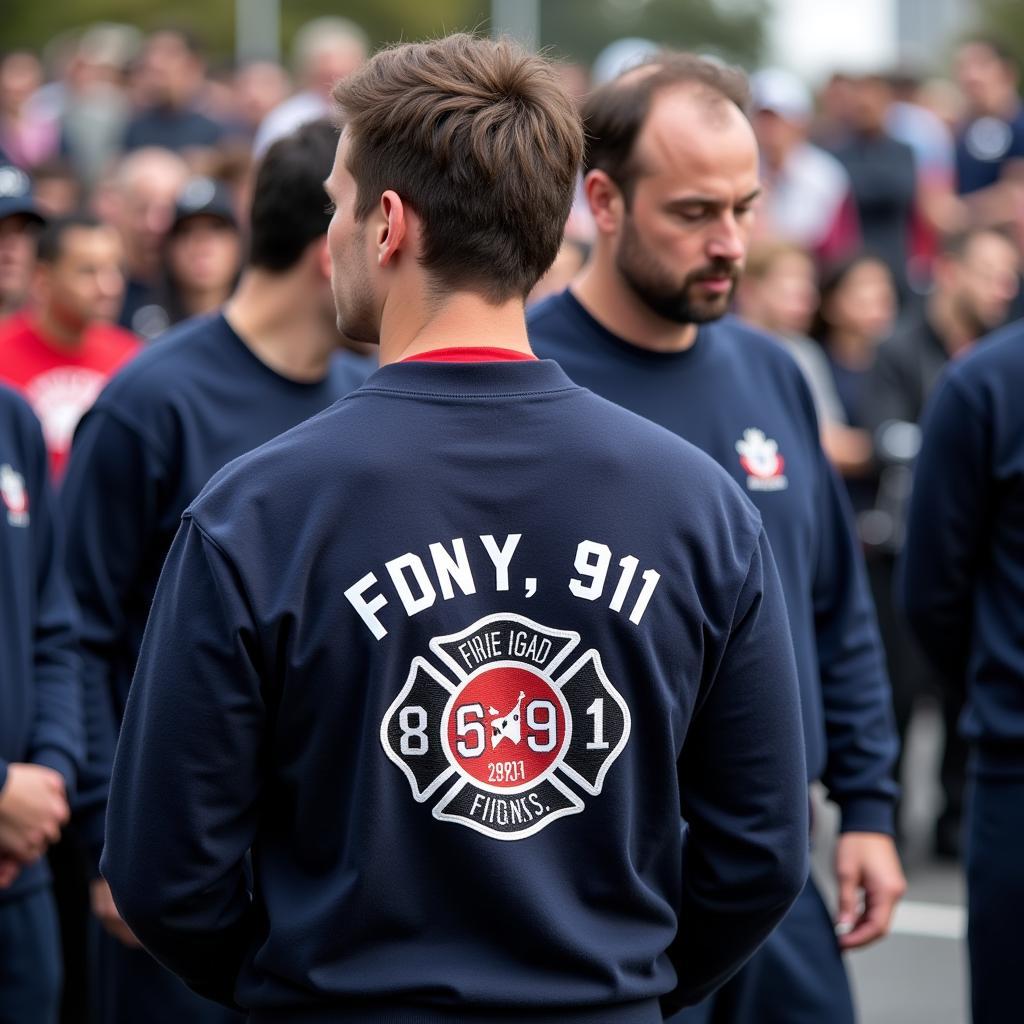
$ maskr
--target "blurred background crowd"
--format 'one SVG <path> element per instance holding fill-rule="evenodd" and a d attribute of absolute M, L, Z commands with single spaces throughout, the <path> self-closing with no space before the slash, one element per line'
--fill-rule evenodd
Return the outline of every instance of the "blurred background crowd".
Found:
<path fill-rule="evenodd" d="M 182 3 L 161 13 L 159 4 L 85 2 L 53 5 L 6 0 L 0 31 L 0 378 L 22 389 L 41 418 L 58 480 L 75 426 L 112 371 L 173 324 L 222 305 L 242 270 L 254 164 L 274 140 L 329 112 L 329 89 L 386 40 L 487 23 L 500 15 L 558 55 L 565 80 L 577 97 L 660 46 L 683 47 L 742 64 L 752 73 L 753 123 L 761 149 L 764 193 L 736 311 L 786 344 L 808 378 L 819 412 L 824 447 L 847 484 L 868 561 L 889 662 L 897 720 L 904 737 L 919 702 L 943 699 L 891 602 L 893 570 L 901 544 L 919 416 L 942 367 L 989 332 L 1024 313 L 1020 284 L 1024 241 L 1024 109 L 1020 95 L 1024 16 L 1018 2 L 890 4 L 888 18 L 928 24 L 914 45 L 821 66 L 814 72 L 771 41 L 772 3 L 713 0 L 552 0 L 548 3 L 294 3 L 281 11 L 273 0 L 238 0 L 236 6 Z M 958 858 L 966 756 L 953 727 L 959 707 L 945 706 L 947 738 L 941 760 L 942 807 L 927 840 L 931 856 Z M 562 251 L 534 298 L 562 289 L 586 259 L 592 228 L 581 196 L 570 219 Z M 842 53 L 842 25 L 825 20 L 821 53 Z M 857 7 L 837 2 L 815 4 L 817 12 Z M 792 18 L 802 5 L 775 0 Z"/>

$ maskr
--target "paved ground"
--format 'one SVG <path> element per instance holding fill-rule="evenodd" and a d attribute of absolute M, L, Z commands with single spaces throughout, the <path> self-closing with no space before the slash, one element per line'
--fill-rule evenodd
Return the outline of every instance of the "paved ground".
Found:
<path fill-rule="evenodd" d="M 958 867 L 931 861 L 927 854 L 930 827 L 937 803 L 938 747 L 942 726 L 934 709 L 926 706 L 916 715 L 908 743 L 907 774 L 905 781 L 908 833 L 904 860 L 910 888 L 897 919 L 894 934 L 883 942 L 848 957 L 861 1024 L 968 1024 L 966 954 L 962 936 L 965 924 L 963 882 Z M 819 815 L 819 836 L 815 858 L 816 873 L 824 888 L 832 889 L 829 869 L 835 818 L 826 807 Z"/>

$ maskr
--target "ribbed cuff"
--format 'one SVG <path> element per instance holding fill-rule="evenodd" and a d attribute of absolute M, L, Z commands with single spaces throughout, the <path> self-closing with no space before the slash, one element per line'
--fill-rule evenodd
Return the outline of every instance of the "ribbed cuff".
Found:
<path fill-rule="evenodd" d="M 859 797 L 840 801 L 841 819 L 839 832 L 868 832 L 885 834 L 891 836 L 895 836 L 895 812 L 893 802 L 887 798 L 871 797 Z"/>
<path fill-rule="evenodd" d="M 41 748 L 32 753 L 31 763 L 52 769 L 60 773 L 64 781 L 67 794 L 69 801 L 73 795 L 77 776 L 74 760 L 64 751 L 58 748 L 49 746 Z"/>

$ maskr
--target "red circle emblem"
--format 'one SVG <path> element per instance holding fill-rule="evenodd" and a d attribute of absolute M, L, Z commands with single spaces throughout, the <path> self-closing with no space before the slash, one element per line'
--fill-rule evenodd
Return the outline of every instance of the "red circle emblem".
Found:
<path fill-rule="evenodd" d="M 470 679 L 446 710 L 447 721 L 442 730 L 449 758 L 459 769 L 484 788 L 499 792 L 513 792 L 529 788 L 550 771 L 561 756 L 568 740 L 567 713 L 563 697 L 544 677 L 523 665 L 490 666 Z"/>

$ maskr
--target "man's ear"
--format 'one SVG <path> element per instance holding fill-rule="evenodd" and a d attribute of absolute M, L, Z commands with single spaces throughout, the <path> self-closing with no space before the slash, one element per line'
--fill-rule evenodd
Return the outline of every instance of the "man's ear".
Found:
<path fill-rule="evenodd" d="M 387 190 L 381 196 L 378 222 L 376 226 L 375 242 L 379 265 L 383 267 L 392 262 L 398 254 L 408 248 L 410 238 L 408 211 L 399 195 L 391 190 Z"/>
<path fill-rule="evenodd" d="M 603 234 L 613 234 L 618 230 L 626 211 L 625 199 L 620 188 L 605 171 L 596 169 L 589 172 L 584 179 L 583 187 L 586 198 L 597 229 Z"/>

